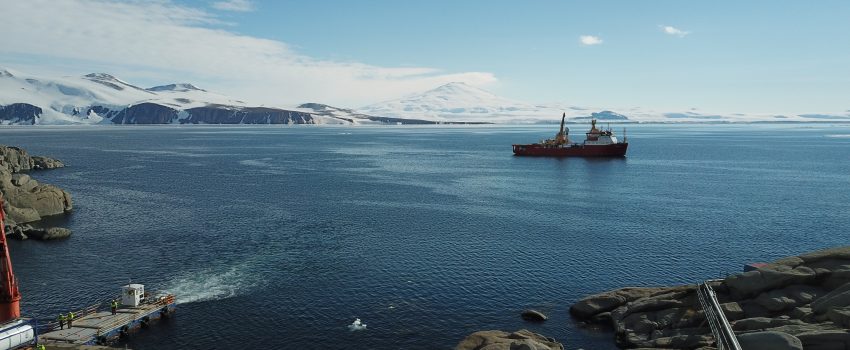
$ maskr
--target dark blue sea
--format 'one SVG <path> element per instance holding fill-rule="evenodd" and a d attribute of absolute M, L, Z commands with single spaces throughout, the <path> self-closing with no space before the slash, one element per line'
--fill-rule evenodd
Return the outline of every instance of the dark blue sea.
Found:
<path fill-rule="evenodd" d="M 70 227 L 75 235 L 61 242 L 13 241 L 10 246 L 26 315 L 46 318 L 111 297 L 128 281 L 179 294 L 178 317 L 133 336 L 127 346 L 136 349 L 448 349 L 476 330 L 526 328 L 558 339 L 569 349 L 614 349 L 612 333 L 579 327 L 568 315 L 569 305 L 586 295 L 620 287 L 686 284 L 739 272 L 743 265 L 848 243 L 850 212 L 850 125 L 793 124 L 783 125 L 630 125 L 628 157 L 620 159 L 567 159 L 514 157 L 509 146 L 553 136 L 556 126 L 424 127 L 175 127 L 49 127 L 0 129 L 0 144 L 21 146 L 33 154 L 57 157 L 67 163 L 67 168 L 31 173 L 37 180 L 63 187 L 74 196 L 74 211 L 68 216 L 51 218 L 51 224 Z M 518 315 L 526 307 L 540 310 L 552 317 L 544 324 L 527 324 Z M 358 317 L 368 328 L 352 333 L 347 327 Z"/>

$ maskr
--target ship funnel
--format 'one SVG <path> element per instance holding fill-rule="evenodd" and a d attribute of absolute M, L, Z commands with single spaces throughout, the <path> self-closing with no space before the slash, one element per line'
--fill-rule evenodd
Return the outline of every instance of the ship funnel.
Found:
<path fill-rule="evenodd" d="M 18 287 L 17 281 L 14 275 L 8 249 L 5 230 L 5 213 L 3 209 L 3 200 L 0 196 L 0 247 L 0 276 L 0 323 L 6 322 L 20 317 L 20 302 L 21 296 Z"/>

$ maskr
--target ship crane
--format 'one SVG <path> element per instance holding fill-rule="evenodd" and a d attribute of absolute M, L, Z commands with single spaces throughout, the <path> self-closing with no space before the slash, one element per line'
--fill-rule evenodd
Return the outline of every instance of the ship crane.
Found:
<path fill-rule="evenodd" d="M 568 141 L 568 137 L 567 135 L 568 131 L 565 131 L 565 113 L 563 113 L 562 118 L 560 125 L 559 133 L 556 136 L 555 144 L 560 145 L 566 144 L 570 141 Z"/>
<path fill-rule="evenodd" d="M 5 228 L 5 214 L 3 210 L 3 199 L 0 195 L 0 247 L 0 282 L 0 350 L 26 348 L 36 343 L 35 323 L 31 320 L 20 318 L 20 305 L 21 295 L 19 291 L 17 280 L 13 272 L 7 242 Z"/>
<path fill-rule="evenodd" d="M 4 200 L 0 197 L 0 247 L 0 285 L 0 324 L 20 318 L 20 303 L 21 297 L 16 279 L 13 272 L 6 238 L 5 227 L 5 215 L 2 209 Z"/>

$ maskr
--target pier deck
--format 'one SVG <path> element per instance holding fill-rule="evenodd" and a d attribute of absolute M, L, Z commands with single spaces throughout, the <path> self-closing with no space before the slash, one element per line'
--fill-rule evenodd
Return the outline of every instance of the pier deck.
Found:
<path fill-rule="evenodd" d="M 134 307 L 120 307 L 114 316 L 110 311 L 97 311 L 75 319 L 72 328 L 57 329 L 38 335 L 39 342 L 50 343 L 83 344 L 93 345 L 98 344 L 106 344 L 135 329 L 143 326 L 166 315 L 170 315 L 174 310 L 174 296 L 151 303 L 145 304 Z"/>

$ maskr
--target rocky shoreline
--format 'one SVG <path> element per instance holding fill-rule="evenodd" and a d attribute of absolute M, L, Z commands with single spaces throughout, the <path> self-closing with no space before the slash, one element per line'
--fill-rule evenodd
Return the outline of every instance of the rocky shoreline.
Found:
<path fill-rule="evenodd" d="M 455 347 L 455 350 L 563 350 L 564 346 L 553 339 L 524 329 L 511 333 L 495 330 L 475 332 L 464 339 Z"/>
<path fill-rule="evenodd" d="M 837 350 L 850 349 L 850 246 L 829 249 L 787 258 L 762 266 L 755 270 L 734 275 L 711 283 L 725 313 L 743 348 L 747 350 L 784 350 L 795 349 L 818 350 Z M 614 329 L 616 342 L 619 347 L 627 349 L 714 349 L 714 341 L 697 298 L 695 284 L 682 286 L 647 288 L 624 288 L 586 297 L 573 305 L 569 311 L 575 318 L 587 324 L 610 326 Z"/>
<path fill-rule="evenodd" d="M 45 240 L 65 238 L 71 235 L 71 231 L 65 228 L 52 227 L 48 228 L 37 228 L 30 224 L 38 223 L 43 217 L 62 214 L 70 212 L 73 208 L 71 196 L 67 191 L 53 185 L 40 183 L 29 176 L 28 172 L 42 170 L 60 168 L 66 166 L 61 161 L 47 157 L 37 156 L 31 156 L 24 150 L 20 148 L 0 145 L 0 192 L 4 200 L 2 209 L 6 214 L 6 234 L 13 238 L 20 239 L 31 238 Z"/>

